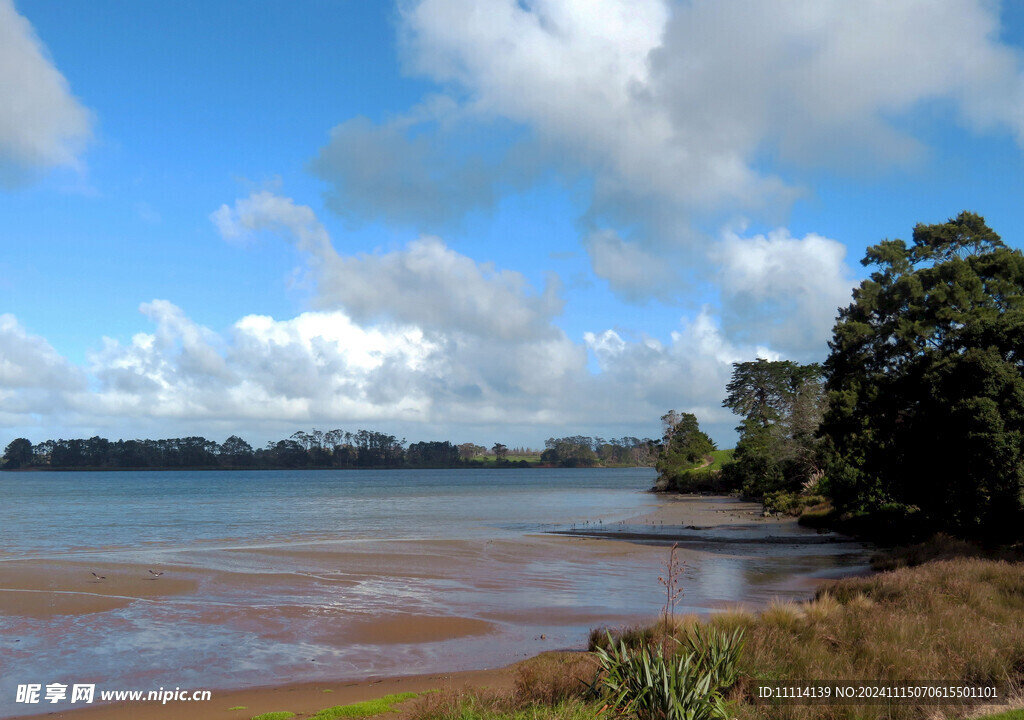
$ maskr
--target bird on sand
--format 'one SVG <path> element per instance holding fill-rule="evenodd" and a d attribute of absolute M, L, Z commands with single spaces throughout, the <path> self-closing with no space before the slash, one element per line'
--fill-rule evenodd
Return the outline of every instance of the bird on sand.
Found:
<path fill-rule="evenodd" d="M 156 572 L 152 570 L 148 570 L 148 571 L 153 577 L 153 579 L 157 578 L 163 575 L 164 573 L 163 571 L 159 572 Z"/>
<path fill-rule="evenodd" d="M 105 580 L 106 576 L 97 575 L 95 572 L 91 572 L 92 575 L 99 580 Z"/>

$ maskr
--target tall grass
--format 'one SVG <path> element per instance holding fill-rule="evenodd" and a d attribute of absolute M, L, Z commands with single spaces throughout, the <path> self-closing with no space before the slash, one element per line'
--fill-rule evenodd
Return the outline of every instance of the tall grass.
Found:
<path fill-rule="evenodd" d="M 617 651 L 645 674 L 643 652 L 652 676 L 691 674 L 698 655 L 712 656 L 714 647 L 739 632 L 746 643 L 734 662 L 735 684 L 721 692 L 731 718 L 797 720 L 909 720 L 971 717 L 982 713 L 981 707 L 919 704 L 864 705 L 758 705 L 758 686 L 798 686 L 819 683 L 889 686 L 944 685 L 998 686 L 1000 692 L 1020 695 L 1024 679 L 1024 565 L 978 558 L 963 558 L 930 562 L 867 577 L 841 580 L 824 585 L 812 601 L 801 604 L 777 604 L 757 614 L 740 610 L 717 613 L 704 623 L 693 617 L 662 618 L 652 625 L 615 631 L 593 631 L 591 650 Z M 429 698 L 433 709 L 413 720 L 506 720 L 510 718 L 568 720 L 595 716 L 607 701 L 594 700 L 591 692 L 600 654 L 574 653 L 537 658 L 518 671 L 516 690 L 499 697 L 493 693 Z M 690 658 L 691 669 L 677 670 L 680 659 Z M 637 717 L 639 706 L 635 702 L 624 717 Z M 724 689 L 729 686 L 729 677 L 719 679 Z"/>
<path fill-rule="evenodd" d="M 594 690 L 598 663 L 592 653 L 546 653 L 517 664 L 512 691 L 478 689 L 468 692 L 449 689 L 423 696 L 413 704 L 409 717 L 415 720 L 592 720 L 601 708 Z"/>
<path fill-rule="evenodd" d="M 999 686 L 1004 692 L 1018 688 L 1024 677 L 1024 572 L 1020 566 L 1001 562 L 962 559 L 937 562 L 865 578 L 840 580 L 819 591 L 814 601 L 803 605 L 782 605 L 771 608 L 748 623 L 748 645 L 741 662 L 740 701 L 735 713 L 738 718 L 770 717 L 799 719 L 818 718 L 919 718 L 944 712 L 956 717 L 964 708 L 917 705 L 785 705 L 768 709 L 752 703 L 758 685 L 794 686 L 818 682 L 884 686 L 945 685 Z"/>

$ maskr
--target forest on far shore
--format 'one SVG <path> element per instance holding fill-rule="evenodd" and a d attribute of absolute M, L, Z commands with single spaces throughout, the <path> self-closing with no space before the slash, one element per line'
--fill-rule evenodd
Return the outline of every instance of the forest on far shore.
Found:
<path fill-rule="evenodd" d="M 412 468 L 654 466 L 660 447 L 659 441 L 629 437 L 606 440 L 600 437 L 576 436 L 547 439 L 544 451 L 520 447 L 515 449 L 498 442 L 489 448 L 472 443 L 455 444 L 449 441 L 407 442 L 387 433 L 365 430 L 346 432 L 341 430 L 308 432 L 300 431 L 287 438 L 256 448 L 234 434 L 221 444 L 203 437 L 159 439 L 110 440 L 101 437 L 49 440 L 35 444 L 24 438 L 17 438 L 6 446 L 1 467 L 5 470 L 135 470 L 158 469 L 298 469 Z"/>

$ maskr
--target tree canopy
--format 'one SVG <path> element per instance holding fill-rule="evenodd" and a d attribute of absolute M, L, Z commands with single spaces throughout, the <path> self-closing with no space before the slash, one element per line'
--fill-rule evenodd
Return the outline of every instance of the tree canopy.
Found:
<path fill-rule="evenodd" d="M 683 478 L 687 473 L 704 465 L 709 454 L 716 449 L 715 443 L 700 428 L 695 414 L 670 411 L 662 419 L 665 426 L 665 434 L 656 466 L 659 473 L 658 486 L 684 488 L 688 487 Z"/>
<path fill-rule="evenodd" d="M 821 368 L 818 364 L 803 365 L 790 361 L 772 361 L 759 359 L 750 362 L 734 363 L 732 379 L 727 387 L 728 396 L 722 404 L 742 418 L 737 430 L 741 434 L 732 461 L 723 469 L 726 485 L 741 488 L 746 495 L 762 497 L 768 493 L 780 491 L 796 492 L 815 482 L 820 472 L 818 430 L 824 405 Z"/>
<path fill-rule="evenodd" d="M 830 406 L 821 429 L 830 449 L 827 487 L 839 509 L 848 512 L 890 510 L 917 519 L 923 526 L 981 538 L 1020 534 L 1024 491 L 1024 254 L 1006 246 L 980 216 L 966 211 L 943 224 L 915 226 L 912 245 L 900 240 L 886 240 L 868 249 L 862 264 L 877 268 L 854 292 L 852 304 L 840 311 L 825 365 Z"/>

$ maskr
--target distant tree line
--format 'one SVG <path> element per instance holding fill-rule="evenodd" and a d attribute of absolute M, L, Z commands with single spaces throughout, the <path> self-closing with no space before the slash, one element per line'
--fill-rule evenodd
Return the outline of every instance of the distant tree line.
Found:
<path fill-rule="evenodd" d="M 35 444 L 24 438 L 15 439 L 6 447 L 0 467 L 7 470 L 35 468 L 42 469 L 267 469 L 440 468 L 481 467 L 486 465 L 488 448 L 474 443 L 455 444 L 449 441 L 407 442 L 387 433 L 365 430 L 350 432 L 335 430 L 323 431 L 314 429 L 310 432 L 298 431 L 286 439 L 268 442 L 263 448 L 255 448 L 235 434 L 220 444 L 199 436 L 156 440 L 142 439 L 113 441 L 100 437 L 48 440 Z M 587 453 L 563 448 L 567 455 L 550 457 L 545 463 L 566 466 L 592 466 L 604 463 L 648 465 L 656 450 L 633 451 L 627 441 L 642 444 L 634 438 L 605 442 L 601 439 L 581 438 L 587 442 Z M 491 447 L 495 466 L 521 467 L 537 464 L 537 452 L 524 448 L 509 448 L 500 442 Z"/>
<path fill-rule="evenodd" d="M 659 442 L 646 438 L 627 437 L 607 440 L 599 437 L 579 436 L 551 438 L 545 441 L 545 448 L 540 457 L 541 463 L 563 467 L 590 467 L 600 465 L 618 465 L 653 466 L 657 458 L 660 447 Z"/>

